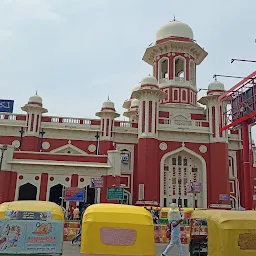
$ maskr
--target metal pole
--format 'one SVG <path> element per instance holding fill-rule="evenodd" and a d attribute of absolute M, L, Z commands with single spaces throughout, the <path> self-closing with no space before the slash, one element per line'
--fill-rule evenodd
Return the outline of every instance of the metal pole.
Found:
<path fill-rule="evenodd" d="M 61 202 L 61 207 L 63 207 L 64 203 L 64 196 L 65 192 L 65 188 L 63 185 L 62 189 L 62 193 Z"/>
<path fill-rule="evenodd" d="M 242 131 L 243 151 L 243 171 L 244 181 L 245 201 L 245 209 L 247 210 L 251 210 L 252 208 L 252 201 L 251 188 L 250 169 L 249 153 L 250 149 L 249 142 L 249 125 L 246 121 L 242 123 Z"/>
<path fill-rule="evenodd" d="M 4 152 L 1 148 L 1 155 L 0 166 L 0 170 L 2 170 L 2 166 L 3 158 L 3 152 Z"/>

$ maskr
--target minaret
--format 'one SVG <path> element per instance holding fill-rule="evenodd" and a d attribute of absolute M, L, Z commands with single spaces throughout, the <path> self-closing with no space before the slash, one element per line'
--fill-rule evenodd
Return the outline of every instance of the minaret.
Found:
<path fill-rule="evenodd" d="M 100 145 L 99 154 L 107 154 L 107 151 L 110 150 L 114 149 L 113 140 L 114 119 L 120 116 L 118 113 L 116 113 L 115 107 L 113 102 L 109 99 L 103 103 L 102 106 L 101 111 L 96 113 L 96 117 L 97 116 L 101 118 L 101 124 L 100 141 Z"/>
<path fill-rule="evenodd" d="M 204 59 L 207 55 L 206 51 L 198 45 L 194 39 L 193 31 L 188 25 L 176 20 L 173 20 L 160 28 L 156 34 L 156 43 L 147 48 L 142 59 L 153 67 L 153 74 L 158 81 L 160 89 L 167 94 L 166 98 L 162 99 L 161 104 L 186 104 L 196 106 L 197 104 L 196 68 Z"/>
<path fill-rule="evenodd" d="M 124 116 L 129 118 L 129 121 L 133 123 L 138 123 L 139 114 L 138 116 L 139 110 L 139 104 L 140 104 L 139 100 L 135 99 L 131 99 L 130 107 L 129 107 L 128 111 L 124 112 Z"/>
<path fill-rule="evenodd" d="M 212 184 L 218 184 L 216 185 L 208 187 L 208 204 L 215 204 L 219 202 L 219 194 L 225 194 L 229 195 L 230 193 L 228 157 L 228 135 L 227 131 L 219 133 L 219 127 L 222 126 L 223 128 L 225 120 L 223 120 L 223 115 L 226 111 L 227 106 L 227 102 L 223 102 L 223 103 L 220 109 L 221 113 L 220 115 L 219 111 L 218 102 L 218 97 L 225 92 L 224 84 L 218 81 L 213 81 L 208 87 L 207 96 L 201 98 L 198 102 L 207 106 L 207 113 L 209 124 L 210 130 L 209 159 L 210 159 L 209 164 L 207 167 L 207 174 Z M 229 204 L 231 202 L 226 200 L 225 204 Z"/>
<path fill-rule="evenodd" d="M 138 135 L 139 139 L 138 146 L 138 166 L 137 179 L 135 182 L 136 190 L 138 191 L 137 200 L 137 205 L 149 204 L 153 204 L 158 205 L 160 200 L 159 196 L 159 189 L 160 183 L 159 176 L 159 161 L 157 151 L 158 153 L 157 125 L 158 121 L 158 115 L 159 101 L 167 96 L 166 94 L 159 89 L 158 83 L 155 77 L 149 76 L 141 80 L 141 85 L 139 89 L 133 91 L 132 98 L 138 99 L 140 104 L 139 107 L 139 112 Z"/>
<path fill-rule="evenodd" d="M 39 138 L 39 134 L 41 123 L 42 114 L 48 112 L 47 109 L 43 108 L 42 99 L 36 92 L 36 95 L 29 98 L 29 100 L 27 104 L 21 108 L 23 111 L 27 112 L 26 121 L 26 125 L 25 132 L 22 145 L 22 150 L 27 151 L 40 151 Z"/>

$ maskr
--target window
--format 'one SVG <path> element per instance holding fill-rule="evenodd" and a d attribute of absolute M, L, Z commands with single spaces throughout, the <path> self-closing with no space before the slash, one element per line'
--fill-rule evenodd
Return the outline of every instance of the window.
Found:
<path fill-rule="evenodd" d="M 182 165 L 182 157 L 180 156 L 178 156 L 178 164 L 179 166 Z"/>
<path fill-rule="evenodd" d="M 184 207 L 188 207 L 188 200 L 186 199 L 184 199 Z"/>
<path fill-rule="evenodd" d="M 164 207 L 167 207 L 167 200 L 168 199 L 164 198 Z"/>
<path fill-rule="evenodd" d="M 172 158 L 172 165 L 176 165 L 176 158 Z"/>
<path fill-rule="evenodd" d="M 160 79 L 167 78 L 168 78 L 168 59 L 164 58 L 160 60 L 159 63 L 159 77 Z"/>
<path fill-rule="evenodd" d="M 187 158 L 184 158 L 183 161 L 183 165 L 186 166 L 187 166 Z"/>
<path fill-rule="evenodd" d="M 181 78 L 185 78 L 185 62 L 183 58 L 176 58 L 175 61 L 175 77 Z"/>
<path fill-rule="evenodd" d="M 178 201 L 176 199 L 172 199 L 172 203 L 176 203 Z"/>

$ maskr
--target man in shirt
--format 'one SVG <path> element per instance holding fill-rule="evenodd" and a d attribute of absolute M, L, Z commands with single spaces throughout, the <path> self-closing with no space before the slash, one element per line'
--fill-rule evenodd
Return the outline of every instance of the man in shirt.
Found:
<path fill-rule="evenodd" d="M 181 242 L 180 237 L 180 224 L 182 221 L 182 219 L 178 221 L 174 221 L 170 222 L 171 239 L 169 243 L 166 248 L 162 254 L 162 256 L 167 256 L 168 251 L 174 247 L 174 245 L 177 245 L 179 249 L 179 256 L 183 256 L 183 251 Z"/>

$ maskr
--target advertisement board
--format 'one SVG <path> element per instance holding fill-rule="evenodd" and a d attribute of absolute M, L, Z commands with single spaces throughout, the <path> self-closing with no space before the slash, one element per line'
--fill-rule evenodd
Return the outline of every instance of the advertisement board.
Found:
<path fill-rule="evenodd" d="M 0 112 L 9 113 L 13 113 L 14 101 L 15 100 L 8 100 L 0 99 Z"/>
<path fill-rule="evenodd" d="M 84 188 L 70 187 L 69 188 L 65 188 L 65 196 L 64 194 L 65 201 L 71 201 L 84 202 L 85 200 L 85 192 Z"/>
<path fill-rule="evenodd" d="M 63 222 L 58 220 L 51 220 L 51 213 L 45 212 L 37 212 L 15 211 L 6 211 L 6 219 L 0 219 L 0 255 L 13 254 L 41 254 L 39 253 L 49 254 L 62 253 L 63 224 Z"/>

